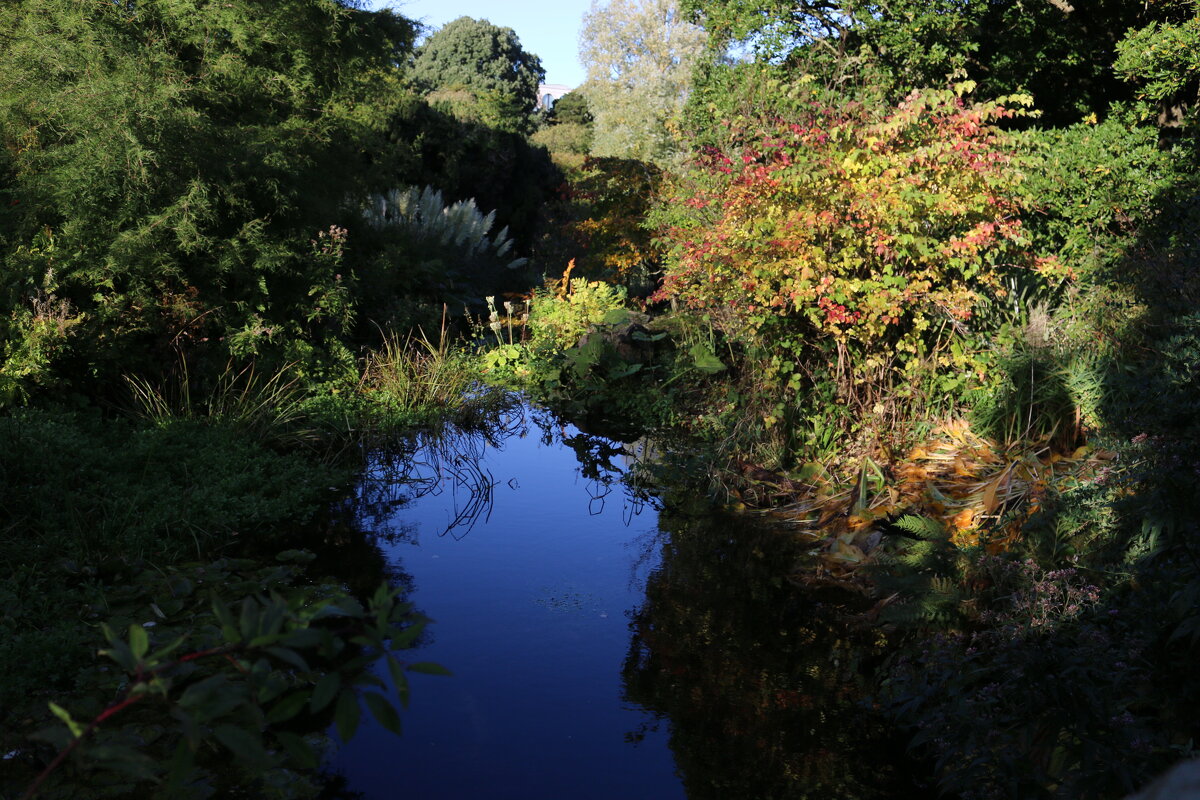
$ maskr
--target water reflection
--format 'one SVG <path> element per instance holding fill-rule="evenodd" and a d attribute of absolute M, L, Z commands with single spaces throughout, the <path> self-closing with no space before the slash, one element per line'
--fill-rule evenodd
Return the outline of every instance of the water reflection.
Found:
<path fill-rule="evenodd" d="M 514 490 L 520 489 L 520 476 L 513 474 L 499 480 L 488 466 L 488 451 L 504 451 L 507 442 L 536 435 L 541 445 L 550 449 L 564 447 L 574 453 L 588 499 L 587 510 L 592 517 L 602 514 L 615 493 L 621 500 L 623 521 L 627 526 L 653 502 L 645 481 L 639 481 L 635 468 L 653 456 L 654 448 L 646 438 L 627 444 L 576 429 L 542 408 L 518 406 L 494 417 L 484 426 L 468 429 L 450 427 L 434 432 L 423 432 L 373 452 L 354 503 L 360 525 L 391 542 L 411 538 L 415 531 L 395 512 L 419 498 L 449 495 L 449 515 L 437 535 L 462 539 L 478 525 L 488 522 L 498 486 Z"/>
<path fill-rule="evenodd" d="M 873 666 L 883 654 L 885 642 L 878 632 L 846 624 L 855 597 L 832 588 L 817 592 L 794 585 L 787 577 L 805 557 L 805 542 L 786 533 L 761 526 L 747 517 L 718 514 L 688 515 L 668 511 L 660 516 L 661 565 L 647 583 L 645 602 L 632 617 L 630 645 L 623 672 L 628 698 L 671 719 L 671 746 L 689 798 L 893 798 L 928 795 L 913 792 L 903 767 L 904 755 L 867 702 Z"/>
<path fill-rule="evenodd" d="M 805 555 L 806 542 L 742 516 L 719 515 L 684 488 L 658 486 L 672 499 L 664 504 L 650 492 L 660 450 L 647 438 L 628 445 L 572 427 L 542 410 L 524 409 L 477 433 L 454 431 L 412 439 L 376 456 L 356 498 L 360 524 L 376 532 L 388 561 L 408 564 L 415 601 L 437 621 L 416 659 L 439 661 L 455 671 L 455 678 L 419 682 L 403 740 L 370 730 L 340 753 L 337 764 L 366 798 L 391 797 L 400 781 L 411 796 L 513 798 L 898 798 L 911 796 L 903 756 L 868 704 L 872 671 L 886 645 L 878 631 L 846 624 L 855 599 L 833 588 L 812 588 L 788 580 Z"/>
<path fill-rule="evenodd" d="M 351 787 L 369 798 L 394 796 L 396 785 L 421 798 L 683 797 L 664 730 L 632 746 L 625 735 L 656 717 L 623 697 L 620 668 L 628 643 L 628 614 L 643 600 L 646 576 L 654 567 L 656 527 L 650 504 L 621 478 L 637 451 L 571 427 L 541 411 L 528 411 L 487 432 L 416 438 L 377 456 L 358 494 L 362 522 L 375 528 L 389 560 L 402 561 L 413 577 L 413 602 L 435 619 L 431 636 L 411 658 L 446 664 L 456 675 L 449 679 L 414 677 L 411 709 L 404 715 L 405 737 L 400 740 L 369 727 L 339 753 L 333 766 L 347 774 Z"/>

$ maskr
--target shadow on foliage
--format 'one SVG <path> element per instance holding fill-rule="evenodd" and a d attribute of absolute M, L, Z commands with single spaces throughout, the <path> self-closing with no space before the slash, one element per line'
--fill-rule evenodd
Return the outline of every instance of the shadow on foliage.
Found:
<path fill-rule="evenodd" d="M 893 660 L 884 692 L 899 719 L 914 728 L 914 747 L 935 754 L 940 788 L 974 798 L 1122 798 L 1180 758 L 1192 757 L 1200 729 L 1200 689 L 1193 676 L 1200 637 L 1200 552 L 1196 540 L 1200 496 L 1200 368 L 1200 180 L 1188 170 L 1200 156 L 1195 138 L 1164 142 L 1175 149 L 1175 174 L 1151 199 L 1143 228 L 1124 245 L 1123 254 L 1095 291 L 1110 292 L 1133 316 L 1101 366 L 1100 410 L 1119 460 L 1098 482 L 1050 497 L 1022 531 L 1030 551 L 1051 567 L 975 554 L 965 572 L 973 588 L 976 625 L 965 622 Z"/>

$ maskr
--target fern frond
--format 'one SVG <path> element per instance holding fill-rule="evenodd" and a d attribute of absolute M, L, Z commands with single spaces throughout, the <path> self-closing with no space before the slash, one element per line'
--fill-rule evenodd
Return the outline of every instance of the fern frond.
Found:
<path fill-rule="evenodd" d="M 893 523 L 896 527 L 910 534 L 919 539 L 932 540 L 942 540 L 948 538 L 948 533 L 943 525 L 938 521 L 930 518 L 909 514 L 900 518 Z"/>

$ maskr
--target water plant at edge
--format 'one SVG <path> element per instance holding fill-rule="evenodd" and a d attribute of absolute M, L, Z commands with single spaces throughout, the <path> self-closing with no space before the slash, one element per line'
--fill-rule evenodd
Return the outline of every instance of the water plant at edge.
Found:
<path fill-rule="evenodd" d="M 239 368 L 231 360 L 206 391 L 202 391 L 190 375 L 186 358 L 180 357 L 175 378 L 164 386 L 157 386 L 143 376 L 124 376 L 132 395 L 135 415 L 159 427 L 181 420 L 201 420 L 229 427 L 258 441 L 294 445 L 311 442 L 315 437 L 314 431 L 301 426 L 305 416 L 303 405 L 305 391 L 298 378 L 289 374 L 289 364 L 263 377 L 253 361 Z"/>

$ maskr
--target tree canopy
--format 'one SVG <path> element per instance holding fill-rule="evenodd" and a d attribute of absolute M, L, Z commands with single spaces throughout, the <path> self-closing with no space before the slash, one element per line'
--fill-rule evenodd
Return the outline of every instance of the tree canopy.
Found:
<path fill-rule="evenodd" d="M 538 57 L 525 51 L 513 29 L 494 25 L 490 22 L 463 16 L 449 23 L 435 32 L 418 49 L 411 70 L 411 79 L 425 91 L 468 89 L 477 101 L 488 102 L 508 113 L 527 117 L 536 107 L 538 85 L 545 80 L 545 72 Z"/>
<path fill-rule="evenodd" d="M 851 60 L 858 76 L 871 72 L 867 82 L 873 90 L 891 88 L 893 101 L 915 87 L 945 86 L 952 74 L 964 75 L 977 83 L 979 97 L 995 97 L 1018 92 L 1030 92 L 1045 121 L 1060 125 L 1078 121 L 1093 112 L 1102 113 L 1112 101 L 1132 99 L 1132 91 L 1112 70 L 1117 43 L 1140 18 L 1163 13 L 1161 9 L 1121 0 L 1094 0 L 1071 3 L 1064 0 L 900 0 L 860 3 L 843 0 L 806 0 L 795 4 L 774 0 L 683 0 L 682 7 L 693 19 L 700 20 L 722 46 L 736 42 L 756 53 L 761 61 L 779 64 L 824 62 L 816 73 L 839 73 Z M 826 78 L 846 84 L 845 74 L 825 74 Z"/>
<path fill-rule="evenodd" d="M 398 96 L 393 67 L 413 47 L 413 23 L 390 12 L 369 13 L 332 0 L 253 0 L 235 3 L 80 3 L 69 0 L 24 0 L 0 10 L 0 153 L 0 183 L 6 196 L 0 220 L 0 300 L 9 317 L 0 321 L 9 373 L 28 373 L 72 354 L 74 375 L 130 369 L 115 362 L 174 343 L 221 339 L 230 350 L 250 355 L 286 338 L 285 331 L 317 339 L 345 324 L 348 310 L 331 240 L 318 244 L 318 234 L 348 220 L 347 200 L 368 191 L 379 164 L 389 96 Z"/>
<path fill-rule="evenodd" d="M 593 154 L 660 162 L 668 162 L 677 148 L 671 131 L 673 124 L 686 102 L 693 68 L 704 49 L 705 31 L 683 18 L 675 0 L 595 0 L 585 16 L 580 36 L 580 57 L 588 71 L 584 94 L 595 120 Z"/>

